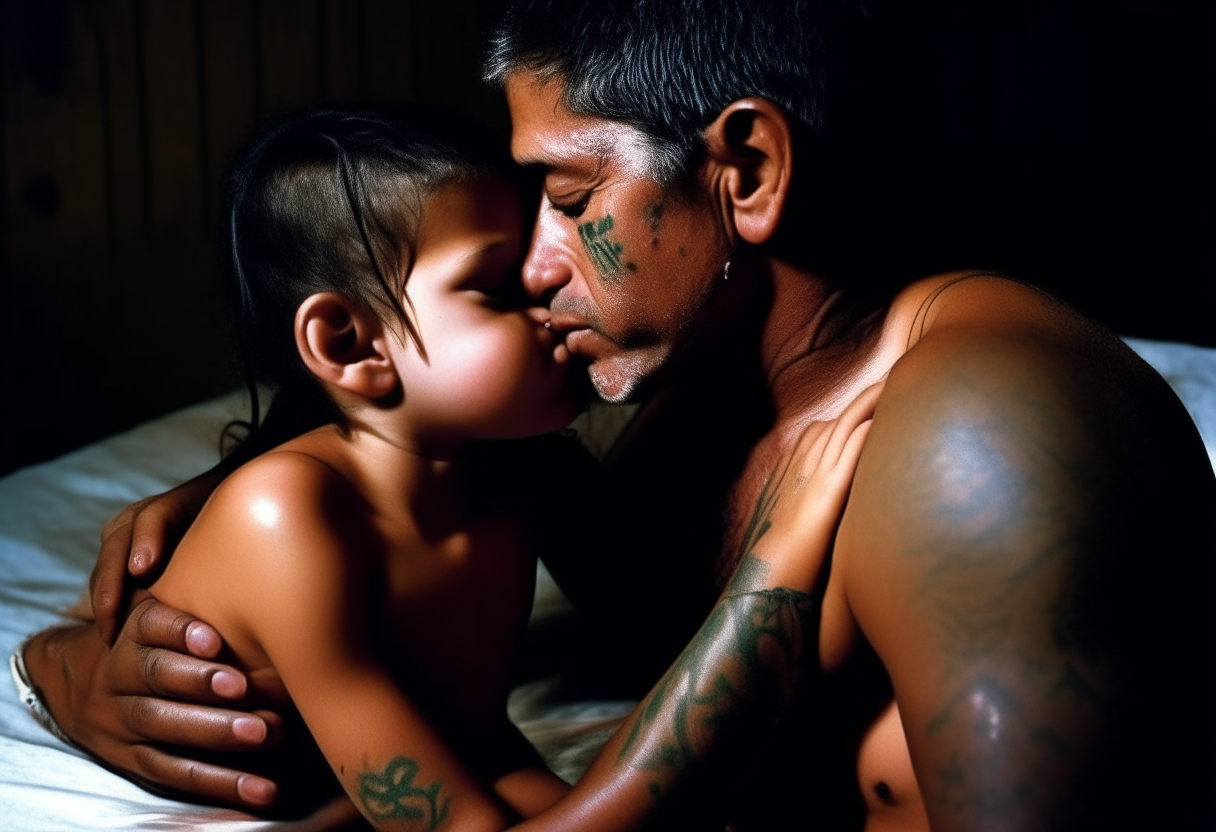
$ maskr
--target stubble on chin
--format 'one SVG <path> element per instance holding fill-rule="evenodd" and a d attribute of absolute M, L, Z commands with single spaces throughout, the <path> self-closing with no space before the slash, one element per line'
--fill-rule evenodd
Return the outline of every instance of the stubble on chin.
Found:
<path fill-rule="evenodd" d="M 596 392 L 602 400 L 610 404 L 623 404 L 633 400 L 642 383 L 657 372 L 662 362 L 655 356 L 639 353 L 616 356 L 606 362 L 595 362 L 588 367 L 588 373 L 592 384 Z"/>

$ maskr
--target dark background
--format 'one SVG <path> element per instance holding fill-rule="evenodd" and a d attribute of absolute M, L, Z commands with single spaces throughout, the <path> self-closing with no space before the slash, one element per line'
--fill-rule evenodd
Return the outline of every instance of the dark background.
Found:
<path fill-rule="evenodd" d="M 258 126 L 278 113 L 320 102 L 420 101 L 445 105 L 506 131 L 502 97 L 479 82 L 480 47 L 498 0 L 0 0 L 0 186 L 3 232 L 0 265 L 0 472 L 43 459 L 237 385 L 213 250 L 220 175 L 231 154 Z M 871 267 L 900 277 L 971 266 L 1002 269 L 1054 292 L 1119 333 L 1216 346 L 1216 259 L 1212 237 L 1212 149 L 1216 54 L 1210 2 L 1149 2 L 872 0 L 843 129 L 841 216 L 848 218 L 852 244 Z"/>

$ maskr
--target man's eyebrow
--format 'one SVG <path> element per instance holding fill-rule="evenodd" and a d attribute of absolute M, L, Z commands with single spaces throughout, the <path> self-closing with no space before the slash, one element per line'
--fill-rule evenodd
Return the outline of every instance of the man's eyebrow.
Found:
<path fill-rule="evenodd" d="M 571 160 L 548 155 L 542 152 L 533 155 L 516 159 L 516 164 L 530 175 L 541 177 L 553 172 L 571 172 Z M 607 165 L 611 154 L 609 150 L 604 148 L 598 148 L 594 150 L 595 167 L 590 173 L 590 177 L 598 176 Z M 578 175 L 586 175 L 581 170 Z"/>

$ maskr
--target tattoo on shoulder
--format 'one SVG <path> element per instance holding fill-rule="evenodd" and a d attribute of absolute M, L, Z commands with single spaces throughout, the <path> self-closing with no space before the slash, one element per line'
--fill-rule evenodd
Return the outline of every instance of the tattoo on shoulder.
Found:
<path fill-rule="evenodd" d="M 436 830 L 447 818 L 452 798 L 441 796 L 442 784 L 438 780 L 424 787 L 414 783 L 420 768 L 417 761 L 404 756 L 396 756 L 381 772 L 369 771 L 359 774 L 359 794 L 368 815 L 377 820 L 392 820 L 420 821 L 420 829 Z"/>

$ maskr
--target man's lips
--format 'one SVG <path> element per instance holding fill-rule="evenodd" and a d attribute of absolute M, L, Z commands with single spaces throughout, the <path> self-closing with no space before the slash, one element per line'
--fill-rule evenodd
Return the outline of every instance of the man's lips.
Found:
<path fill-rule="evenodd" d="M 584 322 L 574 319 L 557 317 L 552 319 L 546 327 L 563 339 L 566 348 L 570 354 L 576 354 L 587 355 L 590 342 L 600 337 L 597 333 Z"/>
<path fill-rule="evenodd" d="M 592 345 L 594 341 L 599 340 L 600 336 L 593 330 L 589 328 L 579 328 L 565 334 L 565 346 L 572 355 L 580 355 L 586 357 L 591 357 L 595 354 Z"/>

